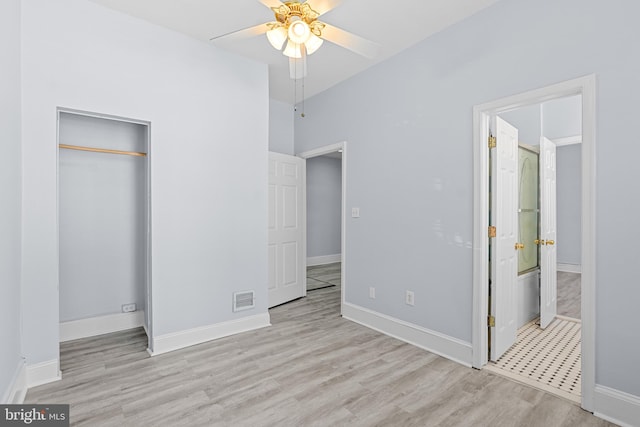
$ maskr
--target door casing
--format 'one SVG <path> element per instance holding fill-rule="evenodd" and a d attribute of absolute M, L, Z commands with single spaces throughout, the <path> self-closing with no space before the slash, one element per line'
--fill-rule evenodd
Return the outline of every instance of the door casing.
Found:
<path fill-rule="evenodd" d="M 473 256 L 473 289 L 472 366 L 479 369 L 488 363 L 488 332 L 487 327 L 488 305 L 488 282 L 489 240 L 487 231 L 489 226 L 488 173 L 489 148 L 487 142 L 489 134 L 489 121 L 491 116 L 517 108 L 574 95 L 582 95 L 582 246 L 581 315 L 582 319 L 581 368 L 582 386 L 581 393 L 583 410 L 593 411 L 595 387 L 595 279 L 596 257 L 595 206 L 596 180 L 595 156 L 596 134 L 596 76 L 593 74 L 474 106 L 473 111 L 474 207 Z"/>

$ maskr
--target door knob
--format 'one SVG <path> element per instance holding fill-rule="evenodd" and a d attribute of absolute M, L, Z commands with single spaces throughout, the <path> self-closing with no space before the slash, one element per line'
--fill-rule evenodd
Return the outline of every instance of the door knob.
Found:
<path fill-rule="evenodd" d="M 547 240 L 546 243 L 546 245 L 554 245 L 555 243 L 555 241 L 553 240 Z"/>
<path fill-rule="evenodd" d="M 537 245 L 545 245 L 545 240 L 543 240 L 535 239 L 534 242 Z"/>
<path fill-rule="evenodd" d="M 525 245 L 522 243 L 516 243 L 515 246 L 515 250 L 519 250 L 524 249 Z"/>

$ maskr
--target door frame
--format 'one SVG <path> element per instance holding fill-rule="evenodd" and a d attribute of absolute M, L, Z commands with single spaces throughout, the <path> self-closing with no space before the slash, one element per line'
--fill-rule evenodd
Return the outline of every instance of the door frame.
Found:
<path fill-rule="evenodd" d="M 582 360 L 581 373 L 582 378 L 581 407 L 588 411 L 593 411 L 595 387 L 595 307 L 596 231 L 595 227 L 596 165 L 596 75 L 590 75 L 510 96 L 474 106 L 473 111 L 474 217 L 473 248 L 473 296 L 472 329 L 472 366 L 479 369 L 488 363 L 488 332 L 487 328 L 489 276 L 488 264 L 489 260 L 489 240 L 487 231 L 489 224 L 489 185 L 489 150 L 487 142 L 490 116 L 514 109 L 574 95 L 582 95 L 582 163 L 581 167 L 582 179 L 582 252 L 581 303 L 582 333 L 581 356 Z"/>
<path fill-rule="evenodd" d="M 341 142 L 320 147 L 315 149 L 299 153 L 298 156 L 306 160 L 312 158 L 317 157 L 336 152 L 342 151 L 341 172 L 341 239 L 341 287 L 340 312 L 342 315 L 345 302 L 346 274 L 346 234 L 345 230 L 346 224 L 346 217 L 347 162 L 347 141 Z M 306 253 L 307 241 L 307 218 L 306 211 L 307 189 L 306 175 L 303 187 L 304 220 L 303 241 L 305 252 L 304 266 L 306 271 L 307 265 Z"/>
<path fill-rule="evenodd" d="M 153 355 L 153 326 L 154 322 L 153 313 L 153 306 L 152 259 L 152 201 L 151 197 L 152 191 L 152 168 L 151 153 L 152 149 L 151 138 L 151 122 L 149 121 L 108 114 L 63 107 L 58 106 L 56 110 L 56 232 L 56 252 L 58 267 L 60 262 L 60 188 L 59 184 L 60 166 L 59 152 L 60 134 L 60 120 L 63 113 L 96 118 L 140 125 L 145 127 L 146 169 L 145 177 L 146 181 L 145 188 L 145 214 L 146 224 L 145 235 L 146 263 L 145 267 L 146 279 L 144 284 L 145 300 L 143 327 L 147 336 L 147 352 Z M 60 303 L 60 294 L 58 285 L 58 306 Z M 59 267 L 57 281 L 59 282 Z M 58 346 L 58 360 L 60 360 Z"/>

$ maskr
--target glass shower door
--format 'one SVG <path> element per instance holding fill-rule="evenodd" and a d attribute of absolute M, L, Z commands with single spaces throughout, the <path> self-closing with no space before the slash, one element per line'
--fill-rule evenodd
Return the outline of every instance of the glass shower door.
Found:
<path fill-rule="evenodd" d="M 523 243 L 525 247 L 518 251 L 518 273 L 522 274 L 537 268 L 539 264 L 538 255 L 539 255 L 538 248 L 534 241 L 538 238 L 539 216 L 539 198 L 538 189 L 539 173 L 538 168 L 539 154 L 520 145 L 519 150 L 519 203 L 518 216 L 519 221 L 518 242 Z"/>

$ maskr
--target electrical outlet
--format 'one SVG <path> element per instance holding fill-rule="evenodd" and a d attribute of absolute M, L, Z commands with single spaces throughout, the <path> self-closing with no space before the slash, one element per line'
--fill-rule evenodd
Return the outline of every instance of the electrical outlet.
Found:
<path fill-rule="evenodd" d="M 374 299 L 376 298 L 375 293 L 375 288 L 373 287 L 369 287 L 369 298 Z"/>
<path fill-rule="evenodd" d="M 123 304 L 122 307 L 122 311 L 123 313 L 134 312 L 136 311 L 136 305 L 135 303 L 131 303 L 129 304 Z"/>
<path fill-rule="evenodd" d="M 352 215 L 351 213 L 352 218 L 359 218 L 360 216 L 360 209 L 357 207 L 353 207 L 352 210 Z"/>
<path fill-rule="evenodd" d="M 415 299 L 414 292 L 412 291 L 408 291 L 407 289 L 405 297 L 405 302 L 407 305 L 414 306 L 415 304 Z"/>

